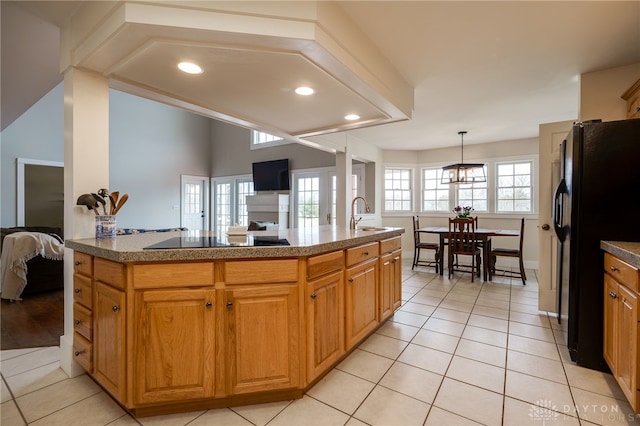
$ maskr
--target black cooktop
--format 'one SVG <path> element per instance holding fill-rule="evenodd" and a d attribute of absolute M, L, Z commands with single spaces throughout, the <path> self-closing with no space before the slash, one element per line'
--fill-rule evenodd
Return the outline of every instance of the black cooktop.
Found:
<path fill-rule="evenodd" d="M 166 249 L 211 248 L 234 247 L 280 246 L 289 246 L 290 244 L 287 239 L 281 239 L 276 236 L 258 236 L 249 235 L 245 236 L 233 236 L 213 237 L 209 236 L 203 237 L 175 237 L 143 248 L 146 249 Z"/>

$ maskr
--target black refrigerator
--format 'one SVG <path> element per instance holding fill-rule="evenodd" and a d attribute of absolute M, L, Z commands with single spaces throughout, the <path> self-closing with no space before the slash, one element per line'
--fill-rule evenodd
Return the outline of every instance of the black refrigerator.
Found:
<path fill-rule="evenodd" d="M 604 254 L 600 247 L 600 240 L 623 241 L 640 241 L 640 119 L 606 122 L 595 121 L 576 123 L 561 146 L 561 177 L 554 194 L 554 228 L 559 240 L 557 273 L 558 305 L 558 319 L 565 337 L 571 359 L 581 366 L 602 371 L 609 371 L 603 357 L 603 314 L 604 292 L 603 288 Z"/>

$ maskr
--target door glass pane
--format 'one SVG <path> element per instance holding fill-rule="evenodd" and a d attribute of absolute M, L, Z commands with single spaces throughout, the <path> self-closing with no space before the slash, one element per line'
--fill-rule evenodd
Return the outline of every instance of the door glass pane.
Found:
<path fill-rule="evenodd" d="M 237 181 L 237 213 L 236 222 L 241 225 L 248 226 L 248 215 L 247 208 L 246 197 L 254 194 L 253 181 Z"/>
<path fill-rule="evenodd" d="M 215 231 L 220 235 L 226 233 L 229 225 L 231 224 L 231 183 L 217 183 L 215 186 L 215 210 L 214 214 L 215 222 Z"/>

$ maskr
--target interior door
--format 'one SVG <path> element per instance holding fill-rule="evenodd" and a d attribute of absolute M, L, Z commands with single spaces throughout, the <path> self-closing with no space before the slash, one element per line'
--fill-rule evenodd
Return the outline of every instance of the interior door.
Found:
<path fill-rule="evenodd" d="M 573 121 L 565 121 L 563 122 L 541 124 L 539 128 L 539 158 L 540 162 L 539 193 L 539 224 L 538 230 L 539 246 L 539 310 L 551 312 L 557 312 L 557 293 L 556 284 L 557 268 L 558 240 L 553 228 L 553 197 L 555 188 L 560 178 L 560 145 L 571 129 Z"/>

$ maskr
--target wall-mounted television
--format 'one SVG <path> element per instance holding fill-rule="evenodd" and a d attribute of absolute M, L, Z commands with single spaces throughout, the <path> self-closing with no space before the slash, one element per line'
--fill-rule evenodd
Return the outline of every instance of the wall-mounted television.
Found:
<path fill-rule="evenodd" d="M 288 159 L 280 159 L 282 160 L 277 160 L 261 162 L 256 162 L 252 164 L 253 173 L 254 191 L 272 191 L 289 190 L 290 188 L 289 168 Z"/>

